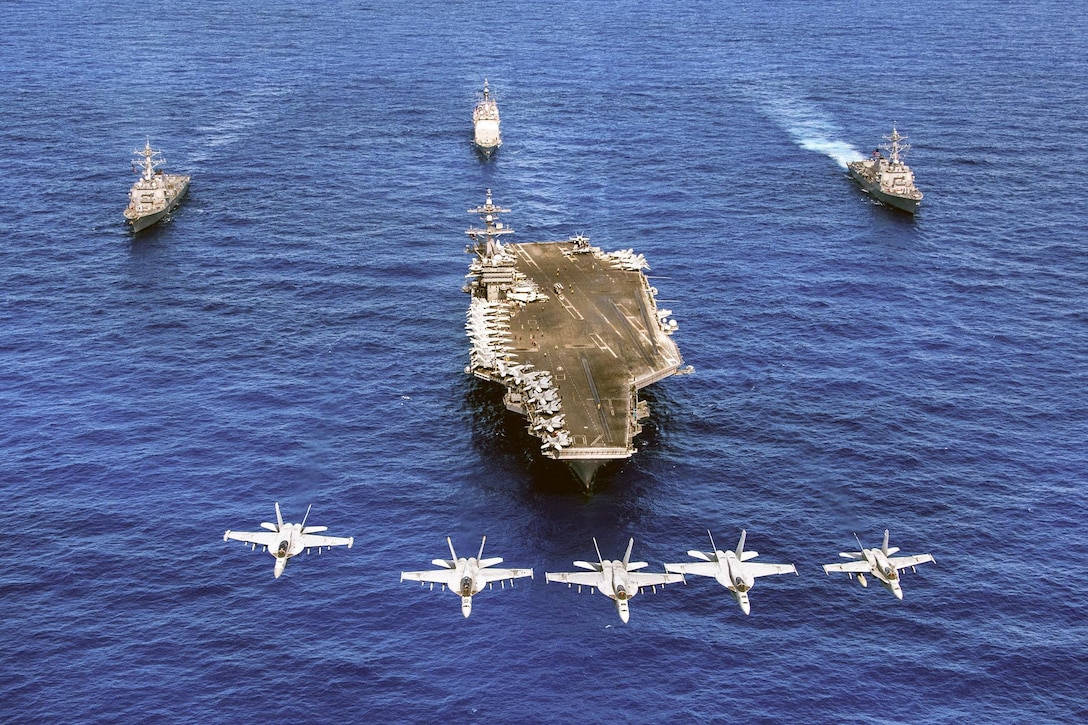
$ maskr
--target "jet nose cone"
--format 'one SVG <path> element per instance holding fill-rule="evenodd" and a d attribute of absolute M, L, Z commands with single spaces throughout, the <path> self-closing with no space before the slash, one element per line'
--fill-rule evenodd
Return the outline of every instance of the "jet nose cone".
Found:
<path fill-rule="evenodd" d="M 897 599 L 902 600 L 903 598 L 903 593 L 901 589 L 897 589 L 893 592 Z"/>
<path fill-rule="evenodd" d="M 622 622 L 626 624 L 629 620 L 630 613 L 629 612 L 629 604 L 625 601 L 618 601 L 617 606 L 618 612 Z"/>
<path fill-rule="evenodd" d="M 740 606 L 742 610 L 745 615 L 750 615 L 750 603 L 746 601 L 743 601 Z"/>

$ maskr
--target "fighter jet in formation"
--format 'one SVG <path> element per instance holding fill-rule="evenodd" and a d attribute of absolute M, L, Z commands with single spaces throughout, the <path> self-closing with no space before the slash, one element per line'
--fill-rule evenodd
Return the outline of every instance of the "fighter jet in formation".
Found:
<path fill-rule="evenodd" d="M 285 523 L 282 518 L 278 501 L 275 505 L 277 523 L 264 522 L 259 525 L 268 531 L 260 532 L 237 532 L 226 530 L 223 541 L 234 540 L 250 543 L 254 550 L 258 544 L 275 557 L 274 577 L 279 578 L 283 572 L 289 559 L 307 549 L 338 546 L 345 545 L 350 549 L 353 544 L 353 536 L 348 538 L 315 535 L 328 529 L 326 526 L 305 526 L 310 510 L 309 506 L 301 524 Z"/>
<path fill-rule="evenodd" d="M 582 585 L 596 589 L 613 600 L 621 620 L 626 624 L 629 619 L 629 601 L 644 588 L 653 587 L 656 592 L 655 586 L 684 581 L 682 574 L 640 572 L 636 570 L 648 567 L 648 562 L 630 562 L 634 539 L 630 540 L 625 556 L 622 560 L 604 560 L 594 537 L 593 542 L 598 555 L 598 563 L 575 561 L 573 565 L 589 571 L 576 572 L 546 573 L 546 581 L 566 583 L 570 586 L 578 585 L 580 593 Z"/>
<path fill-rule="evenodd" d="M 462 613 L 465 618 L 470 616 L 472 608 L 472 597 L 498 580 L 505 587 L 505 580 L 510 580 L 512 586 L 514 578 L 533 577 L 533 570 L 520 568 L 502 569 L 489 568 L 497 564 L 502 563 L 503 559 L 498 557 L 483 559 L 482 554 L 487 539 L 484 535 L 477 558 L 457 558 L 451 539 L 447 537 L 452 560 L 432 559 L 432 564 L 441 568 L 436 570 L 401 572 L 401 581 L 409 580 L 424 583 L 439 584 L 460 596 Z"/>
<path fill-rule="evenodd" d="M 729 590 L 745 614 L 750 614 L 750 605 L 748 593 L 754 584 L 754 578 L 771 575 L 790 573 L 797 573 L 794 564 L 772 564 L 750 562 L 759 555 L 754 551 L 744 551 L 746 531 L 742 530 L 739 542 L 735 552 L 717 550 L 709 531 L 712 550 L 709 554 L 691 549 L 687 554 L 702 561 L 695 563 L 664 564 L 667 571 L 682 574 L 691 574 L 714 577 L 723 586 Z"/>
<path fill-rule="evenodd" d="M 885 529 L 882 547 L 869 549 L 862 547 L 859 539 L 855 536 L 861 550 L 857 552 L 841 552 L 839 556 L 853 560 L 847 563 L 828 564 L 822 567 L 828 575 L 834 571 L 847 573 L 852 577 L 855 573 L 862 587 L 867 587 L 868 583 L 865 574 L 869 574 L 873 576 L 898 599 L 903 600 L 903 594 L 898 571 L 910 567 L 912 571 L 917 564 L 936 561 L 930 554 L 896 557 L 890 556 L 899 551 L 899 547 L 888 547 L 889 530 Z"/>

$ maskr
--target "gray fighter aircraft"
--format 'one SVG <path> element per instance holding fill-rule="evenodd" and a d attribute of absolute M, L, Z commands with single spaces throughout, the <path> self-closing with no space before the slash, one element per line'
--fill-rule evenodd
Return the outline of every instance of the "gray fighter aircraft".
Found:
<path fill-rule="evenodd" d="M 604 560 L 594 537 L 593 542 L 598 555 L 598 563 L 582 561 L 575 561 L 573 565 L 589 571 L 576 572 L 546 573 L 546 581 L 578 585 L 580 592 L 582 585 L 596 589 L 613 600 L 621 620 L 626 624 L 629 620 L 629 601 L 644 588 L 653 587 L 656 592 L 656 586 L 683 581 L 683 574 L 640 572 L 636 570 L 648 567 L 648 562 L 630 562 L 634 539 L 631 539 L 623 560 Z"/>
<path fill-rule="evenodd" d="M 896 557 L 890 556 L 899 551 L 899 547 L 888 547 L 889 531 L 885 529 L 882 547 L 869 549 L 862 547 L 855 533 L 861 552 L 841 552 L 839 556 L 853 560 L 847 563 L 830 564 L 822 566 L 826 573 L 837 572 L 845 572 L 852 577 L 855 573 L 862 587 L 868 587 L 865 573 L 873 576 L 898 599 L 903 600 L 903 595 L 898 572 L 902 569 L 909 567 L 913 570 L 917 564 L 936 561 L 930 554 Z"/>
<path fill-rule="evenodd" d="M 228 529 L 224 535 L 224 541 L 235 540 L 251 544 L 254 550 L 259 544 L 275 557 L 274 577 L 279 578 L 285 569 L 288 559 L 308 549 L 346 545 L 349 549 L 353 544 L 353 536 L 348 538 L 315 535 L 328 529 L 324 526 L 305 526 L 311 506 L 307 511 L 301 524 L 284 523 L 277 501 L 275 507 L 277 523 L 264 522 L 259 525 L 268 531 L 260 532 L 235 532 Z"/>
<path fill-rule="evenodd" d="M 503 559 L 498 557 L 483 559 L 482 554 L 486 540 L 484 535 L 477 557 L 467 558 L 457 558 L 451 539 L 447 537 L 452 560 L 432 559 L 432 564 L 441 568 L 437 570 L 402 572 L 401 581 L 409 580 L 424 583 L 438 583 L 461 597 L 462 613 L 465 618 L 470 616 L 472 608 L 472 597 L 498 580 L 504 588 L 506 580 L 510 580 L 512 586 L 514 578 L 533 577 L 533 570 L 520 568 L 496 569 L 490 568 L 497 564 L 502 563 Z"/>
<path fill-rule="evenodd" d="M 695 550 L 687 551 L 688 555 L 703 561 L 695 563 L 664 564 L 667 571 L 685 574 L 691 574 L 714 577 L 723 586 L 729 590 L 745 614 L 750 614 L 750 605 L 748 593 L 754 584 L 754 578 L 771 575 L 790 573 L 797 573 L 794 564 L 771 564 L 750 562 L 759 555 L 754 551 L 744 551 L 746 531 L 742 530 L 739 542 L 735 552 L 717 550 L 709 530 L 712 552 L 706 553 Z"/>

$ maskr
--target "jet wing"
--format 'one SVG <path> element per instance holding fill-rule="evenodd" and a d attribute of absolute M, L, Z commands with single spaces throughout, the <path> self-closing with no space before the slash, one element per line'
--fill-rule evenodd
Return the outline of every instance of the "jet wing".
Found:
<path fill-rule="evenodd" d="M 338 537 L 310 534 L 302 534 L 302 543 L 304 548 L 309 548 L 339 546 L 344 545 L 350 548 L 353 544 L 353 537 Z"/>
<path fill-rule="evenodd" d="M 791 564 L 781 564 L 759 563 L 751 562 L 753 563 L 745 563 L 744 567 L 744 571 L 754 577 L 759 577 L 771 575 L 791 573 L 796 573 L 796 567 Z"/>
<path fill-rule="evenodd" d="M 679 573 L 627 572 L 626 577 L 629 582 L 640 588 L 662 585 L 684 581 L 683 575 Z"/>
<path fill-rule="evenodd" d="M 479 571 L 479 576 L 481 576 L 485 582 L 493 582 L 503 580 L 526 577 L 533 577 L 533 569 L 517 568 L 498 569 L 488 568 Z"/>
<path fill-rule="evenodd" d="M 559 573 L 546 573 L 546 581 L 573 584 L 594 587 L 599 587 L 603 580 L 601 572 L 561 572 Z"/>
<path fill-rule="evenodd" d="M 224 536 L 224 540 L 235 540 L 258 545 L 271 547 L 275 545 L 279 536 L 278 532 L 263 531 L 261 532 L 237 532 L 227 530 Z"/>
<path fill-rule="evenodd" d="M 675 573 L 707 576 L 716 577 L 719 571 L 719 564 L 715 562 L 691 562 L 687 563 L 665 564 L 666 571 Z"/>
<path fill-rule="evenodd" d="M 438 583 L 452 587 L 456 587 L 459 582 L 460 576 L 457 570 L 444 570 L 413 571 L 401 573 L 401 581 L 414 581 Z"/>
<path fill-rule="evenodd" d="M 928 554 L 899 557 L 890 557 L 888 560 L 897 570 L 929 562 L 935 562 L 934 558 Z"/>
<path fill-rule="evenodd" d="M 868 573 L 872 571 L 870 564 L 866 561 L 853 561 L 849 562 L 823 565 L 825 573 L 835 572 L 858 573 Z"/>

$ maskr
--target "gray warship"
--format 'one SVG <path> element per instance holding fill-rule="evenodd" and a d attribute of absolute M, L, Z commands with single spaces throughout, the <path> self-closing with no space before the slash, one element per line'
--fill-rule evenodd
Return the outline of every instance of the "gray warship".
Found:
<path fill-rule="evenodd" d="M 474 108 L 473 114 L 474 134 L 474 144 L 476 148 L 485 158 L 489 158 L 502 144 L 500 133 L 500 119 L 498 107 L 496 101 L 491 97 L 487 79 L 484 79 L 483 97 Z"/>
<path fill-rule="evenodd" d="M 872 196 L 882 202 L 912 214 L 916 212 L 923 197 L 922 192 L 916 188 L 912 171 L 900 158 L 911 147 L 903 142 L 908 140 L 893 127 L 892 135 L 883 137 L 888 143 L 881 145 L 890 155 L 886 159 L 877 148 L 868 160 L 861 160 L 848 163 L 848 174 L 855 180 Z"/>
<path fill-rule="evenodd" d="M 490 188 L 484 205 L 468 211 L 479 215 L 485 226 L 466 230 L 471 242 L 465 251 L 474 254 L 464 291 L 472 295 L 465 328 L 472 344 L 466 373 L 505 386 L 505 408 L 527 418 L 528 432 L 541 440 L 542 455 L 565 463 L 588 490 L 599 467 L 610 461 L 629 458 L 636 452 L 633 441 L 650 413 L 646 402 L 638 399 L 638 390 L 673 374 L 689 372 L 671 335 L 679 328 L 669 310 L 657 308 L 654 289 L 643 272 L 650 267 L 643 256 L 630 249 L 606 253 L 581 235 L 565 241 L 502 244 L 500 238 L 514 231 L 499 221 L 499 215 L 510 210 L 493 204 Z"/>
<path fill-rule="evenodd" d="M 166 163 L 160 152 L 153 150 L 148 139 L 144 149 L 133 151 L 137 155 L 133 163 L 133 169 L 142 176 L 131 188 L 128 207 L 124 210 L 124 216 L 131 224 L 135 233 L 156 223 L 168 215 L 178 204 L 187 190 L 191 176 L 166 174 L 160 169 Z"/>

